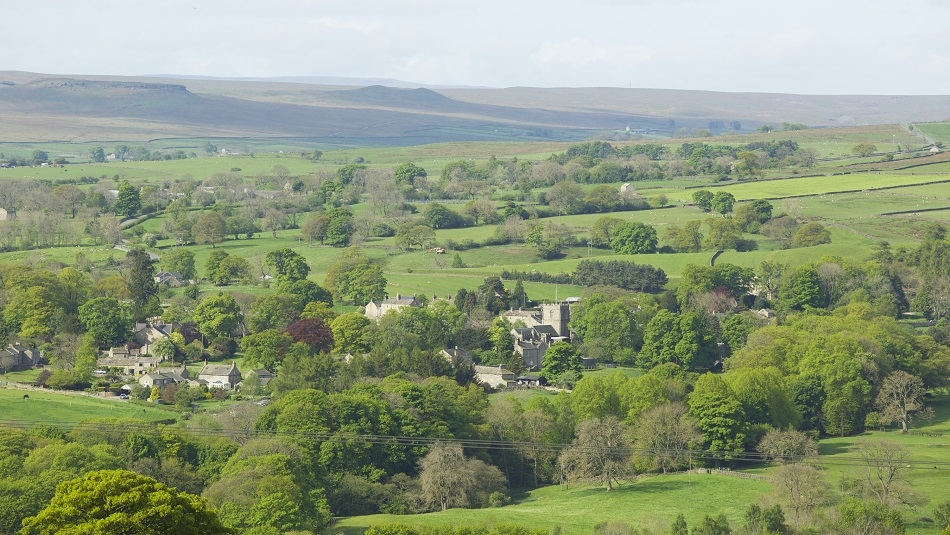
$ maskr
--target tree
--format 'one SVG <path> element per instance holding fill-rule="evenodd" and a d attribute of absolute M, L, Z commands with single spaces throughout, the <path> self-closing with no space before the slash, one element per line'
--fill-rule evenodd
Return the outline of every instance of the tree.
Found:
<path fill-rule="evenodd" d="M 288 248 L 284 248 L 268 252 L 265 256 L 265 263 L 274 268 L 277 274 L 278 282 L 293 282 L 306 279 L 311 269 L 303 256 L 296 252 Z"/>
<path fill-rule="evenodd" d="M 433 229 L 428 226 L 415 224 L 412 221 L 401 224 L 396 230 L 395 239 L 395 244 L 406 250 L 411 250 L 414 245 L 421 249 L 433 242 L 435 238 L 435 233 Z"/>
<path fill-rule="evenodd" d="M 851 152 L 856 155 L 862 157 L 869 157 L 873 155 L 878 149 L 874 144 L 867 142 L 861 142 L 856 144 L 852 147 Z"/>
<path fill-rule="evenodd" d="M 642 254 L 655 253 L 658 241 L 656 229 L 654 227 L 638 222 L 627 222 L 615 229 L 612 236 L 610 244 L 615 253 L 620 254 Z"/>
<path fill-rule="evenodd" d="M 751 535 L 785 535 L 791 531 L 785 522 L 785 517 L 780 505 L 776 504 L 771 507 L 763 509 L 757 504 L 751 504 L 745 514 L 746 523 L 742 532 Z"/>
<path fill-rule="evenodd" d="M 737 154 L 737 160 L 735 163 L 735 171 L 740 176 L 748 176 L 753 178 L 762 174 L 762 167 L 760 163 L 758 155 L 752 151 L 742 151 Z"/>
<path fill-rule="evenodd" d="M 720 376 L 707 373 L 697 379 L 693 392 L 687 397 L 691 415 L 696 419 L 697 425 L 703 435 L 705 449 L 714 454 L 716 459 L 730 460 L 735 454 L 743 451 L 744 447 L 746 420 L 741 404 L 727 384 Z"/>
<path fill-rule="evenodd" d="M 197 275 L 194 253 L 188 249 L 180 248 L 174 248 L 162 254 L 161 261 L 161 265 L 164 270 L 168 272 L 180 272 L 185 280 L 189 280 L 194 279 Z"/>
<path fill-rule="evenodd" d="M 624 220 L 616 217 L 608 216 L 602 216 L 596 221 L 591 228 L 590 235 L 591 245 L 598 247 L 609 247 L 614 230 L 624 224 Z"/>
<path fill-rule="evenodd" d="M 410 162 L 407 162 L 396 166 L 393 170 L 393 177 L 396 183 L 402 186 L 414 186 L 417 178 L 425 179 L 427 177 L 427 173 L 425 169 Z"/>
<path fill-rule="evenodd" d="M 583 209 L 584 190 L 579 185 L 570 181 L 560 181 L 553 186 L 544 194 L 545 200 L 559 215 L 580 213 Z"/>
<path fill-rule="evenodd" d="M 286 333 L 273 329 L 266 329 L 243 337 L 241 341 L 241 347 L 244 354 L 244 362 L 250 365 L 258 365 L 275 372 L 294 342 L 293 337 Z"/>
<path fill-rule="evenodd" d="M 330 324 L 331 329 L 335 343 L 336 351 L 343 353 L 360 354 L 368 349 L 368 344 L 366 334 L 366 328 L 370 325 L 371 321 L 363 314 L 358 312 L 349 312 L 340 315 L 333 319 Z"/>
<path fill-rule="evenodd" d="M 231 294 L 218 293 L 217 295 L 210 295 L 204 298 L 196 307 L 193 313 L 193 319 L 202 334 L 212 339 L 221 336 L 229 336 L 237 327 L 243 319 L 239 305 Z"/>
<path fill-rule="evenodd" d="M 608 492 L 613 489 L 613 485 L 626 478 L 628 474 L 629 447 L 626 428 L 619 418 L 612 416 L 601 418 L 592 418 L 582 421 L 578 427 L 576 439 L 561 455 L 560 462 L 567 477 L 595 481 L 604 484 Z"/>
<path fill-rule="evenodd" d="M 907 449 L 899 443 L 888 440 L 860 442 L 857 447 L 857 451 L 863 465 L 860 478 L 861 488 L 869 496 L 876 500 L 882 505 L 896 505 L 909 502 L 913 495 L 907 479 L 909 453 Z"/>
<path fill-rule="evenodd" d="M 314 240 L 318 240 L 322 246 L 327 233 L 328 226 L 330 222 L 330 218 L 322 214 L 312 215 L 301 227 L 301 233 L 304 239 L 311 245 Z"/>
<path fill-rule="evenodd" d="M 736 248 L 739 243 L 740 237 L 739 230 L 734 220 L 730 218 L 710 218 L 706 220 L 706 224 L 709 231 L 704 241 L 704 246 L 709 249 L 714 250 L 724 250 Z"/>
<path fill-rule="evenodd" d="M 298 296 L 292 294 L 270 293 L 256 298 L 249 308 L 245 319 L 248 329 L 252 332 L 259 332 L 266 329 L 283 329 L 298 319 L 304 305 Z"/>
<path fill-rule="evenodd" d="M 502 485 L 504 478 L 498 469 L 477 460 L 466 459 L 460 445 L 437 442 L 430 447 L 429 452 L 419 462 L 419 478 L 422 489 L 422 498 L 428 504 L 437 506 L 443 511 L 451 507 L 463 507 L 473 505 L 473 498 L 480 492 L 496 490 Z M 478 488 L 483 484 L 488 484 L 486 488 Z"/>
<path fill-rule="evenodd" d="M 901 423 L 902 434 L 906 434 L 908 430 L 908 424 L 911 414 L 920 411 L 924 408 L 923 398 L 926 392 L 922 379 L 901 370 L 897 370 L 886 376 L 882 382 L 875 404 L 880 411 L 880 417 L 881 423 L 886 424 L 897 421 Z"/>
<path fill-rule="evenodd" d="M 827 243 L 831 243 L 831 236 L 829 231 L 818 222 L 810 222 L 799 228 L 792 237 L 791 244 L 792 248 L 804 247 L 808 247 Z"/>
<path fill-rule="evenodd" d="M 637 422 L 635 429 L 635 445 L 641 456 L 656 469 L 660 469 L 664 473 L 684 466 L 688 462 L 692 446 L 701 443 L 702 436 L 697 429 L 694 421 L 688 414 L 688 407 L 682 402 L 660 404 L 642 413 Z"/>
<path fill-rule="evenodd" d="M 91 300 L 79 307 L 79 318 L 92 338 L 97 347 L 102 348 L 114 347 L 127 340 L 132 328 L 132 322 L 129 313 L 116 299 L 108 297 L 99 297 Z"/>
<path fill-rule="evenodd" d="M 723 191 L 717 191 L 709 203 L 712 210 L 722 215 L 732 212 L 736 201 L 734 196 L 731 193 Z"/>
<path fill-rule="evenodd" d="M 707 190 L 699 190 L 694 192 L 692 196 L 693 203 L 697 205 L 703 212 L 708 212 L 712 211 L 712 205 L 711 203 L 714 196 L 713 193 Z"/>
<path fill-rule="evenodd" d="M 221 262 L 222 262 L 231 255 L 228 252 L 223 250 L 215 250 L 210 252 L 205 263 L 205 272 L 207 277 L 213 280 L 218 272 Z"/>
<path fill-rule="evenodd" d="M 664 234 L 664 239 L 668 246 L 678 253 L 699 252 L 702 248 L 702 235 L 700 230 L 702 222 L 699 220 L 690 220 L 682 228 L 675 225 L 668 226 Z"/>
<path fill-rule="evenodd" d="M 208 508 L 204 500 L 197 496 L 177 491 L 148 477 L 124 470 L 102 470 L 91 472 L 81 477 L 61 484 L 47 507 L 38 514 L 23 520 L 22 535 L 49 535 L 65 533 L 81 533 L 91 535 L 109 535 L 116 534 L 143 535 L 162 534 L 195 535 L 236 534 L 235 530 L 224 526 L 212 509 Z"/>
<path fill-rule="evenodd" d="M 332 330 L 320 318 L 311 318 L 298 320 L 287 327 L 286 332 L 292 337 L 295 342 L 301 342 L 307 345 L 313 353 L 317 353 L 321 352 L 328 353 L 334 348 L 334 342 Z"/>
<path fill-rule="evenodd" d="M 114 211 L 117 216 L 124 218 L 131 218 L 141 210 L 141 202 L 139 189 L 133 186 L 127 181 L 123 180 L 119 186 L 116 200 L 113 206 Z"/>
<path fill-rule="evenodd" d="M 233 279 L 244 280 L 249 278 L 251 269 L 249 261 L 237 255 L 227 255 L 220 260 L 214 272 L 209 274 L 209 279 L 215 284 L 221 286 L 228 285 Z"/>
<path fill-rule="evenodd" d="M 825 476 L 814 465 L 803 463 L 781 465 L 774 474 L 772 481 L 779 500 L 790 508 L 792 512 L 794 523 L 799 524 L 804 522 L 803 515 L 809 514 L 815 509 L 825 504 L 832 495 L 830 486 Z"/>
<path fill-rule="evenodd" d="M 547 380 L 552 383 L 557 381 L 559 377 L 567 373 L 573 373 L 579 376 L 582 371 L 580 357 L 576 349 L 569 342 L 559 341 L 553 344 L 548 348 L 543 357 L 542 368 L 540 374 Z"/>
<path fill-rule="evenodd" d="M 214 248 L 216 243 L 220 243 L 227 234 L 227 227 L 226 222 L 222 216 L 217 212 L 211 211 L 207 211 L 201 213 L 191 229 L 192 236 L 196 243 L 201 244 L 209 244 Z"/>
<path fill-rule="evenodd" d="M 131 316 L 134 321 L 140 322 L 149 316 L 159 312 L 157 299 L 158 287 L 154 280 L 154 268 L 153 261 L 148 252 L 141 249 L 132 249 L 127 254 L 125 260 L 125 266 L 122 272 L 123 278 L 132 300 Z"/>
<path fill-rule="evenodd" d="M 344 208 L 335 208 L 328 210 L 325 214 L 328 220 L 324 236 L 321 240 L 321 243 L 333 246 L 345 246 L 349 245 L 351 236 L 353 232 L 353 214 L 348 210 Z"/>
<path fill-rule="evenodd" d="M 343 252 L 335 263 L 329 268 L 323 285 L 331 291 L 335 300 L 362 305 L 373 299 L 381 299 L 385 297 L 385 289 L 387 282 L 380 266 L 369 259 L 359 248 L 349 248 Z"/>
<path fill-rule="evenodd" d="M 800 431 L 792 429 L 786 430 L 770 428 L 755 449 L 766 458 L 781 463 L 795 463 L 803 461 L 818 455 L 818 446 L 814 439 Z"/>

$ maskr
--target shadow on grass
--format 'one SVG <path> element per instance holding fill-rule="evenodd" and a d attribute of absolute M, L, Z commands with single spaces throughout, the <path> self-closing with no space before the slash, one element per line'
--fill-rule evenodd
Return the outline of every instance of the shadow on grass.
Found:
<path fill-rule="evenodd" d="M 833 455 L 846 453 L 850 451 L 854 444 L 853 442 L 829 443 L 819 443 L 819 449 L 820 455 Z"/>

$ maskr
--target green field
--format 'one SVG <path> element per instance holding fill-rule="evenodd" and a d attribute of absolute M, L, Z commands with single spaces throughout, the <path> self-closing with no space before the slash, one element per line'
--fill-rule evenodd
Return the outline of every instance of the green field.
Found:
<path fill-rule="evenodd" d="M 946 143 L 950 142 L 950 122 L 941 122 L 937 123 L 915 123 L 914 126 L 928 136 L 942 142 Z"/>
<path fill-rule="evenodd" d="M 635 527 L 648 527 L 666 530 L 679 512 L 683 512 L 689 525 L 695 525 L 706 515 L 725 514 L 734 523 L 738 523 L 748 505 L 766 498 L 770 490 L 769 482 L 744 479 L 722 475 L 680 473 L 662 476 L 642 477 L 623 485 L 609 493 L 602 488 L 552 486 L 528 492 L 515 504 L 499 508 L 471 510 L 453 509 L 443 512 L 409 516 L 375 515 L 342 519 L 333 524 L 326 533 L 354 535 L 372 524 L 389 523 L 404 523 L 422 526 L 466 525 L 471 526 L 512 523 L 554 531 L 558 527 L 564 535 L 586 535 L 594 532 L 594 526 L 602 522 L 623 522 Z"/>
<path fill-rule="evenodd" d="M 552 530 L 559 527 L 566 534 L 587 534 L 599 523 L 617 521 L 661 531 L 669 529 L 669 523 L 682 511 L 691 527 L 705 515 L 726 514 L 735 529 L 741 524 L 744 512 L 750 503 L 774 504 L 772 485 L 767 481 L 776 469 L 770 466 L 755 466 L 741 471 L 762 479 L 750 479 L 714 474 L 681 473 L 640 477 L 609 493 L 600 488 L 551 486 L 516 495 L 516 503 L 502 508 L 473 510 L 453 509 L 443 512 L 407 516 L 375 515 L 339 519 L 327 533 L 355 535 L 370 525 L 381 523 L 403 523 L 420 526 L 496 524 L 510 522 Z M 873 431 L 856 436 L 821 440 L 819 462 L 831 487 L 835 489 L 843 477 L 859 477 L 861 468 L 854 463 L 857 457 L 852 448 L 862 441 L 885 439 L 896 441 L 909 450 L 912 466 L 907 475 L 922 502 L 914 508 L 905 510 L 905 519 L 910 523 L 907 533 L 931 533 L 934 525 L 918 520 L 929 515 L 936 505 L 950 499 L 947 489 L 947 467 L 931 467 L 930 462 L 950 463 L 950 397 L 944 395 L 930 403 L 935 410 L 935 418 L 916 429 L 909 435 L 901 435 L 895 431 Z M 525 399 L 525 394 L 498 394 Z"/>
<path fill-rule="evenodd" d="M 119 419 L 146 422 L 152 422 L 176 419 L 177 413 L 123 400 L 98 398 L 72 393 L 60 393 L 10 388 L 0 388 L 0 404 L 3 408 L 1 420 L 5 422 L 15 422 L 32 424 L 69 425 L 87 421 Z M 28 395 L 30 399 L 24 399 L 24 395 Z"/>

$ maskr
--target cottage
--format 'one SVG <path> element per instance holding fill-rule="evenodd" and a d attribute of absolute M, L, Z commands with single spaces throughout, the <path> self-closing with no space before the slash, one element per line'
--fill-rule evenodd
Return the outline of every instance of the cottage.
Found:
<path fill-rule="evenodd" d="M 159 271 L 154 277 L 154 282 L 157 284 L 163 284 L 172 288 L 177 288 L 185 286 L 187 282 L 183 275 L 179 272 L 173 272 Z"/>
<path fill-rule="evenodd" d="M 0 207 L 0 221 L 11 221 L 16 219 L 16 211 L 12 210 L 7 210 Z"/>
<path fill-rule="evenodd" d="M 5 371 L 10 371 L 28 369 L 41 364 L 41 354 L 39 349 L 25 346 L 19 343 L 13 343 L 0 351 L 0 370 Z"/>
<path fill-rule="evenodd" d="M 470 364 L 473 362 L 472 357 L 468 351 L 455 346 L 454 348 L 443 349 L 440 353 L 448 362 L 454 365 L 459 363 Z"/>
<path fill-rule="evenodd" d="M 399 310 L 406 307 L 411 307 L 422 308 L 422 303 L 413 296 L 402 296 L 397 294 L 396 298 L 387 298 L 379 301 L 371 300 L 365 307 L 364 313 L 366 317 L 376 322 L 380 320 L 385 313 L 391 310 Z"/>
<path fill-rule="evenodd" d="M 161 339 L 168 338 L 178 325 L 174 323 L 146 322 L 144 323 L 135 323 L 133 330 L 133 337 L 136 342 L 144 346 L 149 346 Z"/>
<path fill-rule="evenodd" d="M 189 375 L 186 367 L 182 366 L 181 368 L 171 368 L 160 371 L 155 371 L 145 374 L 139 379 L 139 383 L 144 387 L 150 389 L 154 387 L 162 389 L 169 385 L 174 384 L 190 382 Z"/>
<path fill-rule="evenodd" d="M 227 390 L 234 389 L 236 385 L 241 382 L 241 374 L 233 361 L 231 365 L 210 365 L 206 362 L 198 376 L 199 380 L 206 381 L 209 388 L 222 388 Z"/>
<path fill-rule="evenodd" d="M 475 365 L 475 380 L 480 384 L 486 384 L 494 388 L 504 388 L 514 383 L 515 378 L 515 374 L 501 366 L 483 366 Z"/>

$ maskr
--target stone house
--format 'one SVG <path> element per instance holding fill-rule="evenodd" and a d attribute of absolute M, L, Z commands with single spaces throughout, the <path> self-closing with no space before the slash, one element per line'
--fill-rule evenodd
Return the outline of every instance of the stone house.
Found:
<path fill-rule="evenodd" d="M 365 306 L 364 313 L 366 317 L 375 322 L 379 321 L 385 313 L 391 310 L 399 310 L 405 307 L 411 307 L 422 308 L 422 303 L 413 296 L 402 296 L 398 294 L 395 298 L 388 298 L 378 301 L 372 300 Z"/>
<path fill-rule="evenodd" d="M 230 365 L 214 365 L 206 363 L 198 375 L 198 379 L 206 382 L 209 388 L 222 388 L 228 390 L 234 389 L 236 385 L 241 382 L 241 374 L 233 361 Z"/>

